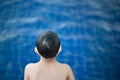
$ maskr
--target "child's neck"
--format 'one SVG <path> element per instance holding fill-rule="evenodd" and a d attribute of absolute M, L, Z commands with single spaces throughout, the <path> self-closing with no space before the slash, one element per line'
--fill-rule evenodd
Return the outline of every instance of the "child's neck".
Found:
<path fill-rule="evenodd" d="M 57 62 L 55 57 L 53 58 L 47 58 L 49 59 L 42 57 L 41 56 L 40 62 L 42 63 L 49 64 L 56 63 Z"/>

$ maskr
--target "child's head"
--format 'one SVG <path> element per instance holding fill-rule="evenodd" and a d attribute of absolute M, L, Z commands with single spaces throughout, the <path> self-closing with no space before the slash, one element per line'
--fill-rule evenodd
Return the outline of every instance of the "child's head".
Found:
<path fill-rule="evenodd" d="M 47 58 L 52 58 L 56 56 L 59 50 L 60 46 L 60 40 L 56 33 L 55 33 L 51 31 L 44 31 L 46 32 L 42 32 L 38 37 L 36 41 L 36 47 L 38 51 L 38 52 L 42 57 Z"/>

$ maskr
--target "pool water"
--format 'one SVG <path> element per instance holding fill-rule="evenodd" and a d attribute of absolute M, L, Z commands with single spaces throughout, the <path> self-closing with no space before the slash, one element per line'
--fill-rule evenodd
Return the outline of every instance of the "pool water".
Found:
<path fill-rule="evenodd" d="M 33 63 L 38 62 L 40 58 L 34 51 L 36 37 L 38 36 L 41 31 L 50 30 L 54 31 L 59 35 L 61 42 L 62 48 L 62 52 L 57 56 L 57 60 L 62 63 L 66 63 L 70 65 L 73 71 L 76 80 L 120 80 L 120 68 L 119 70 L 120 64 L 120 9 L 120 1 L 118 0 L 53 0 L 0 0 L 0 80 L 23 80 L 24 76 L 24 69 L 26 65 L 27 64 L 32 62 Z"/>

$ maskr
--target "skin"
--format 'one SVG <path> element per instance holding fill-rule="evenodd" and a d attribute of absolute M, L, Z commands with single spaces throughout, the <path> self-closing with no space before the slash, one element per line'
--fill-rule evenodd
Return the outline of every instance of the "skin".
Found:
<path fill-rule="evenodd" d="M 33 63 L 28 64 L 25 68 L 24 76 L 24 80 L 75 80 L 73 74 L 73 73 L 69 65 L 65 64 L 62 64 L 58 62 L 57 61 L 55 57 L 53 58 L 51 58 L 47 59 L 41 56 L 41 58 L 39 62 L 33 64 Z M 35 52 L 38 53 L 37 49 L 35 47 Z M 58 54 L 61 50 L 61 46 L 58 52 Z"/>

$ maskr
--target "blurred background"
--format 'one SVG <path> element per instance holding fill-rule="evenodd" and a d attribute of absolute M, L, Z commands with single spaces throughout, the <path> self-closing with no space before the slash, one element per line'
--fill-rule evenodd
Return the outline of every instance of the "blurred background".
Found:
<path fill-rule="evenodd" d="M 70 65 L 73 71 L 76 80 L 120 80 L 120 0 L 0 0 L 0 80 L 23 80 L 24 76 L 24 69 L 26 65 L 25 64 L 38 62 L 40 58 L 37 54 L 34 53 L 35 42 L 36 38 L 39 34 L 41 31 L 50 30 L 55 31 L 59 36 L 61 41 L 62 47 L 62 52 L 57 56 L 57 60 L 62 63 L 66 63 Z"/>

